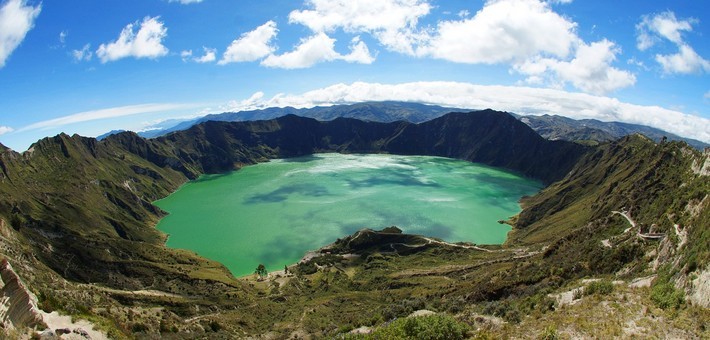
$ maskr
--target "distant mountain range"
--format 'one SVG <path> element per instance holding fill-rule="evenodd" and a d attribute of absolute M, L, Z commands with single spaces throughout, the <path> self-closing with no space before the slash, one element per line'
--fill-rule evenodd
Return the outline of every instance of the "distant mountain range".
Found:
<path fill-rule="evenodd" d="M 213 114 L 191 120 L 179 122 L 175 121 L 175 125 L 165 128 L 170 124 L 161 124 L 158 128 L 137 133 L 143 138 L 153 138 L 166 135 L 172 132 L 186 130 L 195 125 L 208 121 L 224 121 L 229 122 L 267 120 L 291 114 L 304 117 L 312 118 L 322 121 L 328 121 L 338 118 L 353 118 L 365 121 L 380 122 L 388 123 L 398 121 L 405 121 L 413 123 L 420 123 L 440 117 L 447 113 L 470 111 L 461 109 L 407 102 L 386 101 L 384 102 L 367 102 L 347 105 L 323 106 L 299 109 L 291 107 L 278 108 L 276 107 L 256 110 Z M 512 114 L 517 118 L 529 126 L 544 138 L 552 140 L 582 141 L 589 142 L 609 142 L 638 132 L 658 142 L 664 137 L 670 140 L 684 141 L 695 148 L 701 150 L 710 145 L 700 141 L 682 137 L 666 131 L 642 125 L 617 122 L 604 122 L 592 119 L 577 120 L 556 115 L 528 116 Z M 100 140 L 123 131 L 115 130 L 96 138 Z"/>
<path fill-rule="evenodd" d="M 516 116 L 523 122 L 532 128 L 546 139 L 555 140 L 582 141 L 592 141 L 603 142 L 612 141 L 628 135 L 639 133 L 644 135 L 659 143 L 664 137 L 670 140 L 684 141 L 697 149 L 701 150 L 710 145 L 706 143 L 696 140 L 682 137 L 666 131 L 642 125 L 619 122 L 604 122 L 593 119 L 587 119 L 577 120 L 566 117 L 554 115 L 544 115 L 540 116 Z"/>
<path fill-rule="evenodd" d="M 197 124 L 208 121 L 225 121 L 230 122 L 245 121 L 268 120 L 292 114 L 303 117 L 312 118 L 322 121 L 328 121 L 338 118 L 355 118 L 363 121 L 384 122 L 406 121 L 414 123 L 419 123 L 440 117 L 447 113 L 461 111 L 461 109 L 450 108 L 432 105 L 428 105 L 417 103 L 387 101 L 385 102 L 368 102 L 346 105 L 338 105 L 325 107 L 321 106 L 299 109 L 291 107 L 280 108 L 276 107 L 256 110 L 213 114 L 191 120 L 185 121 L 166 129 L 157 129 L 138 133 L 141 137 L 150 138 L 161 136 L 171 132 L 185 130 Z"/>

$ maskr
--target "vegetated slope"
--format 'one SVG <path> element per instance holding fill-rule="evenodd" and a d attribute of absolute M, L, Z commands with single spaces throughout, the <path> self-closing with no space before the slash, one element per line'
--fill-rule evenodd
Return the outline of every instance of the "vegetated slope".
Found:
<path fill-rule="evenodd" d="M 450 244 L 424 237 L 400 234 L 395 227 L 378 232 L 365 230 L 341 239 L 321 250 L 320 255 L 291 269 L 294 275 L 267 281 L 256 286 L 281 303 L 265 307 L 274 309 L 272 330 L 283 336 L 304 333 L 330 337 L 365 325 L 384 329 L 394 318 L 404 318 L 414 311 L 424 309 L 449 313 L 471 328 L 469 336 L 496 338 L 542 336 L 597 337 L 706 337 L 708 333 L 707 284 L 702 277 L 707 275 L 710 241 L 710 180 L 710 153 L 702 154 L 682 143 L 656 144 L 642 136 L 631 136 L 599 147 L 584 157 L 566 178 L 527 200 L 507 246 L 478 248 L 468 244 Z M 630 223 L 615 211 L 628 213 L 642 230 L 629 229 Z M 651 288 L 635 282 L 638 277 L 648 277 Z M 563 307 L 563 304 L 578 304 L 584 308 Z M 658 233 L 664 234 L 662 239 L 647 238 Z M 595 285 L 581 279 L 603 280 Z M 559 295 L 569 295 L 569 301 L 563 302 Z M 236 315 L 223 314 L 225 322 Z M 687 303 L 683 298 L 688 292 L 691 299 Z"/>
<path fill-rule="evenodd" d="M 421 123 L 441 116 L 450 112 L 459 111 L 459 109 L 416 103 L 389 101 L 383 102 L 366 102 L 346 105 L 322 106 L 298 109 L 291 107 L 278 108 L 278 107 L 246 111 L 212 114 L 189 121 L 182 122 L 168 129 L 151 130 L 138 133 L 143 137 L 151 138 L 165 135 L 171 132 L 185 130 L 195 125 L 208 121 L 226 121 L 230 122 L 264 120 L 273 119 L 291 114 L 316 119 L 322 121 L 327 121 L 339 118 L 352 118 L 365 121 L 382 122 L 406 121 L 414 123 Z"/>
<path fill-rule="evenodd" d="M 528 125 L 545 138 L 552 140 L 586 141 L 609 142 L 631 134 L 640 133 L 659 143 L 665 137 L 670 140 L 683 141 L 699 150 L 710 146 L 709 144 L 696 140 L 682 137 L 672 133 L 655 128 L 642 125 L 618 122 L 604 122 L 593 119 L 582 119 L 576 120 L 571 118 L 554 115 L 543 115 L 539 116 L 529 115 L 527 116 L 519 116 L 519 119 Z"/>
<path fill-rule="evenodd" d="M 365 122 L 344 118 L 326 122 L 289 115 L 275 120 L 237 123 L 209 122 L 160 138 L 148 140 L 128 132 L 110 136 L 103 141 L 64 134 L 37 142 L 23 155 L 5 149 L 0 158 L 2 169 L 0 216 L 30 243 L 36 255 L 42 262 L 67 279 L 82 282 L 98 282 L 114 287 L 140 289 L 148 286 L 170 292 L 189 290 L 195 280 L 208 279 L 229 284 L 230 276 L 224 267 L 182 251 L 169 250 L 163 246 L 164 236 L 152 227 L 164 214 L 150 203 L 167 195 L 187 180 L 205 173 L 220 173 L 273 158 L 301 156 L 317 152 L 382 152 L 444 156 L 464 159 L 507 168 L 549 183 L 564 176 L 587 148 L 572 143 L 546 141 L 506 113 L 492 111 L 456 113 L 423 124 Z"/>
<path fill-rule="evenodd" d="M 200 271 L 213 271 L 216 280 L 231 281 L 228 271 L 220 264 L 209 261 L 187 252 L 170 250 L 162 246 L 166 236 L 151 227 L 165 214 L 150 203 L 167 195 L 185 181 L 185 177 L 179 172 L 167 167 L 160 167 L 114 143 L 102 143 L 93 139 L 63 134 L 36 142 L 28 152 L 20 154 L 7 150 L 0 155 L 0 194 L 0 215 L 18 236 L 32 247 L 32 256 L 66 278 L 81 282 L 100 282 L 111 286 L 129 289 L 139 289 L 152 284 L 156 289 L 173 290 L 192 289 L 199 276 L 208 276 Z"/>

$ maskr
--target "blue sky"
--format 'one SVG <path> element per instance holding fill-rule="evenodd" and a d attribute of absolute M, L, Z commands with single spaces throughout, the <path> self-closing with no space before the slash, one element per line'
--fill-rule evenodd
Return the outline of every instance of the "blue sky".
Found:
<path fill-rule="evenodd" d="M 70 0 L 58 1 L 0 0 L 0 143 L 22 152 L 38 139 L 62 132 L 93 136 L 115 129 L 146 130 L 167 119 L 193 117 L 210 113 L 274 106 L 304 107 L 371 100 L 404 100 L 474 109 L 491 108 L 529 114 L 558 114 L 572 117 L 642 123 L 710 143 L 710 60 L 710 46 L 707 42 L 709 4 L 704 1 L 655 1 L 509 0 L 486 1 L 400 0 L 307 0 L 295 1 L 173 0 Z"/>

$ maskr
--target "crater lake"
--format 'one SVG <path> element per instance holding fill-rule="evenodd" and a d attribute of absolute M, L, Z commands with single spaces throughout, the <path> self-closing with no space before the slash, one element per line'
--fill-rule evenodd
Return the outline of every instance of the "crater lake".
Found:
<path fill-rule="evenodd" d="M 206 175 L 187 183 L 171 195 L 154 203 L 170 214 L 160 221 L 157 228 L 169 235 L 167 246 L 192 250 L 204 257 L 221 262 L 236 276 L 251 274 L 259 264 L 264 264 L 269 272 L 297 262 L 308 250 L 314 250 L 363 228 L 379 229 L 395 225 L 406 233 L 430 236 L 453 242 L 470 242 L 480 244 L 501 244 L 511 227 L 497 223 L 520 212 L 519 200 L 522 196 L 535 194 L 543 187 L 541 183 L 503 170 L 460 160 L 424 156 L 316 154 L 308 157 L 273 160 L 221 175 Z"/>

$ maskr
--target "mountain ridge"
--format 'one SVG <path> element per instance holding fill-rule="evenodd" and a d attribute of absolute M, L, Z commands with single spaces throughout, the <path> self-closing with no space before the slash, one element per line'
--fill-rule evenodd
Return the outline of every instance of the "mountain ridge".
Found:
<path fill-rule="evenodd" d="M 214 114 L 178 123 L 170 128 L 160 128 L 137 133 L 143 137 L 150 138 L 158 137 L 176 131 L 184 130 L 196 124 L 211 120 L 216 121 L 243 121 L 272 119 L 291 114 L 326 121 L 341 117 L 388 123 L 402 120 L 414 123 L 418 123 L 434 119 L 451 112 L 472 111 L 434 105 L 409 102 L 385 101 L 383 102 L 368 102 L 327 106 L 317 106 L 312 108 L 274 107 L 247 111 L 229 112 Z M 675 134 L 655 128 L 642 125 L 618 122 L 604 122 L 593 119 L 582 119 L 578 120 L 566 117 L 554 115 L 524 115 L 512 114 L 517 118 L 529 125 L 544 138 L 554 140 L 608 142 L 630 134 L 640 132 L 659 142 L 665 137 L 671 140 L 681 140 L 700 150 L 710 146 L 710 144 L 688 138 L 684 138 Z"/>

